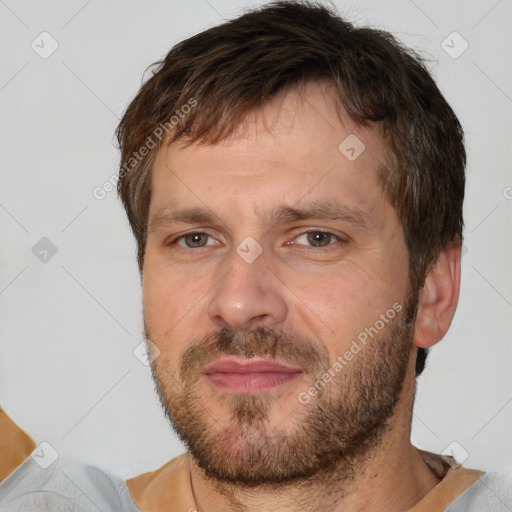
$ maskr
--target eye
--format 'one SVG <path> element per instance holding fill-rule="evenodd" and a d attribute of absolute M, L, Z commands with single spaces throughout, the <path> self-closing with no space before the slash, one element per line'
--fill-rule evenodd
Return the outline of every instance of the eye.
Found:
<path fill-rule="evenodd" d="M 313 247 L 324 247 L 332 244 L 341 240 L 339 237 L 331 233 L 319 230 L 312 230 L 302 234 L 294 239 L 301 245 L 309 244 Z"/>
<path fill-rule="evenodd" d="M 188 248 L 200 248 L 212 245 L 216 245 L 217 243 L 211 236 L 206 233 L 202 232 L 191 232 L 193 233 L 188 233 L 177 238 L 171 243 L 171 245 L 175 244 L 181 247 Z"/>

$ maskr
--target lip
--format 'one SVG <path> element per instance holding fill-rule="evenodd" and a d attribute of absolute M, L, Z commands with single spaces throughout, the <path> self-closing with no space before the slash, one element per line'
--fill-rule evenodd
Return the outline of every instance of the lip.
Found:
<path fill-rule="evenodd" d="M 240 374 L 255 373 L 297 373 L 302 372 L 302 368 L 292 367 L 272 360 L 253 357 L 249 359 L 236 356 L 226 356 L 218 359 L 204 368 L 202 373 L 207 375 L 215 373 L 236 373 Z"/>
<path fill-rule="evenodd" d="M 214 386 L 225 391 L 230 391 L 239 394 L 246 394 L 258 392 L 264 392 L 295 379 L 303 373 L 301 368 L 292 367 L 276 361 L 259 358 L 242 358 L 235 356 L 230 356 L 218 359 L 204 368 L 203 373 Z"/>

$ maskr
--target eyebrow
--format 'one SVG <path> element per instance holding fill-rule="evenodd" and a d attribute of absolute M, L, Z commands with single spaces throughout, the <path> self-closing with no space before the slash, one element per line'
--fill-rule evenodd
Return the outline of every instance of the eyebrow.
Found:
<path fill-rule="evenodd" d="M 268 217 L 268 221 L 273 222 L 289 222 L 318 219 L 319 220 L 329 220 L 345 222 L 363 228 L 368 227 L 370 223 L 369 216 L 364 212 L 358 208 L 352 207 L 333 201 L 316 201 L 299 208 L 295 207 L 283 206 L 276 208 Z"/>
<path fill-rule="evenodd" d="M 308 220 L 328 220 L 344 222 L 360 228 L 367 228 L 371 224 L 369 216 L 363 211 L 358 208 L 352 207 L 331 201 L 315 201 L 301 207 L 280 206 L 262 216 L 263 221 L 270 224 Z M 168 212 L 165 208 L 157 212 L 150 218 L 148 232 L 152 232 L 176 223 L 211 225 L 226 224 L 219 217 L 209 210 L 202 208 L 187 208 Z"/>

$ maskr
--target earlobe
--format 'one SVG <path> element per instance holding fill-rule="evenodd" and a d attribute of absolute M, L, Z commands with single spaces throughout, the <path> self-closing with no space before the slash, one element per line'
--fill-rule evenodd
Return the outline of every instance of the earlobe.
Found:
<path fill-rule="evenodd" d="M 461 252 L 461 242 L 450 242 L 441 252 L 436 262 L 426 276 L 424 285 L 419 294 L 418 310 L 414 329 L 413 342 L 418 347 L 427 348 L 433 346 L 443 338 L 451 324 L 457 306 L 460 288 Z"/>

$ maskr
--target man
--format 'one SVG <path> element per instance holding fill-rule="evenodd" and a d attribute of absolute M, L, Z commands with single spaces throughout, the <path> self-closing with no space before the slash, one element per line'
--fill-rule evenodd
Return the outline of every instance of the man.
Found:
<path fill-rule="evenodd" d="M 212 512 L 233 510 L 328 511 L 451 511 L 507 510 L 511 497 L 510 482 L 498 476 L 460 467 L 454 459 L 417 450 L 409 441 L 416 375 L 422 373 L 427 349 L 443 338 L 455 312 L 459 290 L 465 155 L 461 126 L 419 59 L 384 32 L 355 28 L 322 6 L 303 3 L 276 3 L 204 32 L 174 47 L 128 108 L 118 129 L 122 158 L 118 188 L 138 243 L 138 261 L 143 283 L 145 328 L 155 381 L 164 409 L 188 450 L 158 470 L 124 482 L 89 466 L 55 464 L 44 470 L 29 458 L 0 487 L 0 510 L 119 510 Z"/>
<path fill-rule="evenodd" d="M 459 293 L 465 158 L 462 128 L 418 56 L 403 47 L 387 32 L 355 27 L 321 5 L 278 1 L 201 33 L 173 47 L 126 110 L 117 131 L 122 157 L 118 189 L 138 244 L 138 263 L 142 278 L 145 332 L 160 400 L 174 428 L 188 450 L 158 470 L 127 481 L 133 500 L 142 511 L 306 510 L 311 511 L 481 511 L 482 502 L 502 511 L 511 498 L 510 483 L 493 475 L 460 467 L 454 459 L 424 452 L 411 445 L 410 432 L 416 377 L 423 369 L 427 350 L 443 338 L 455 313 Z"/>

